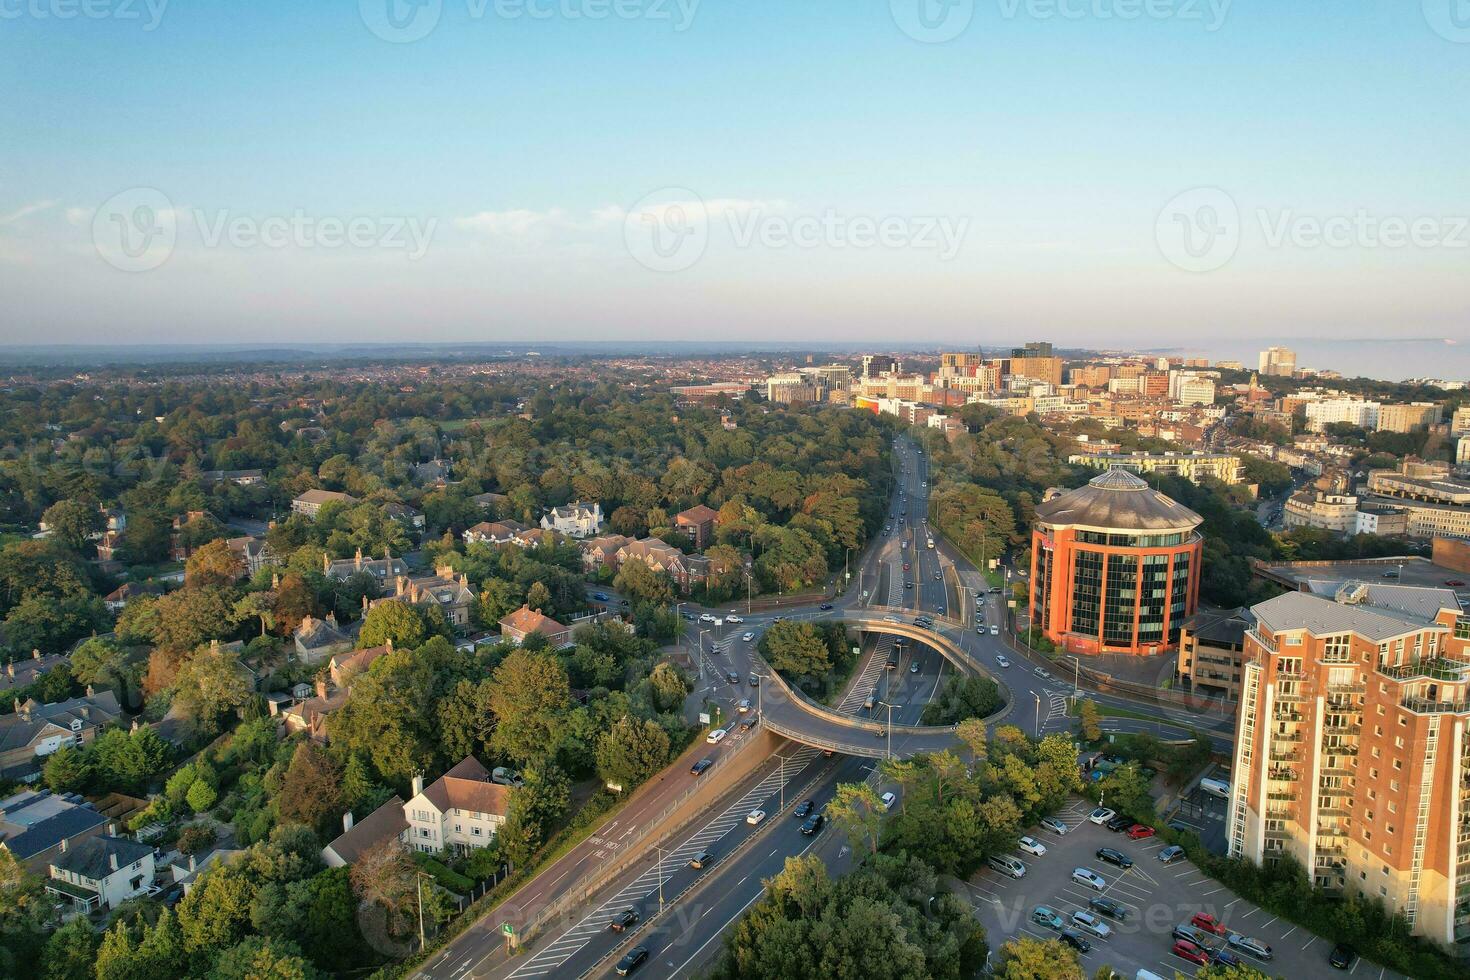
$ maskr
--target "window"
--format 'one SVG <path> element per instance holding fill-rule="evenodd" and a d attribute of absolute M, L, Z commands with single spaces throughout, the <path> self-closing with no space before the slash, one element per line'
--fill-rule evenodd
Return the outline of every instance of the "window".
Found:
<path fill-rule="evenodd" d="M 480 826 L 474 825 L 471 829 L 472 836 L 478 837 L 482 836 L 482 830 Z"/>
<path fill-rule="evenodd" d="M 1397 758 L 1393 760 L 1393 768 L 1396 770 L 1402 770 L 1403 766 L 1402 760 Z"/>

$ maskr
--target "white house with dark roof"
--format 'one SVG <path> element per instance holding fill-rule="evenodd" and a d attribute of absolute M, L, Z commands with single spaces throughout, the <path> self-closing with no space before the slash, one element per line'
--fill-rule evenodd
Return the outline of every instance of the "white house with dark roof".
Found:
<path fill-rule="evenodd" d="M 0 801 L 0 847 L 32 871 L 41 872 L 63 848 L 76 845 L 101 833 L 106 828 L 106 818 L 89 803 L 76 794 L 55 794 L 47 790 L 24 790 Z"/>
<path fill-rule="evenodd" d="M 61 851 L 50 862 L 46 891 L 71 901 L 77 910 L 88 913 L 101 908 L 113 909 L 123 901 L 145 893 L 153 881 L 155 869 L 153 847 L 129 839 L 112 836 L 98 836 L 72 846 L 63 845 Z"/>
<path fill-rule="evenodd" d="M 579 501 L 559 507 L 553 507 L 540 521 L 541 529 L 554 531 L 576 538 L 582 538 L 595 535 L 600 531 L 603 521 L 603 514 L 599 502 L 587 503 Z"/>

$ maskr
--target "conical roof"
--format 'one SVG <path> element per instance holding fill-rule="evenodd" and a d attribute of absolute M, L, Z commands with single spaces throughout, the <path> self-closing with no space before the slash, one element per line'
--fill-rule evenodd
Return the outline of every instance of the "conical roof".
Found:
<path fill-rule="evenodd" d="M 1091 480 L 1086 486 L 1072 490 L 1038 506 L 1035 511 L 1038 522 L 1053 526 L 1075 526 L 1123 532 L 1142 531 L 1191 530 L 1203 522 L 1200 515 L 1153 489 L 1135 473 L 1119 468 L 1112 468 Z"/>

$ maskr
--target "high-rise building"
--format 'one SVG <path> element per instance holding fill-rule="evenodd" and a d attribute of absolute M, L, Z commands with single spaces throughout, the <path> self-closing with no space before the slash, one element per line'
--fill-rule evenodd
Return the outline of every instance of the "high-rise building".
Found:
<path fill-rule="evenodd" d="M 1052 343 L 1047 342 L 1029 342 L 1024 347 L 1012 348 L 1012 357 L 1004 362 L 1004 374 L 1046 382 L 1052 385 L 1061 385 L 1065 361 L 1061 358 L 1054 356 Z"/>
<path fill-rule="evenodd" d="M 1334 581 L 1308 584 L 1322 593 L 1290 592 L 1252 607 L 1257 625 L 1246 633 L 1227 826 L 1230 855 L 1263 864 L 1289 855 L 1302 864 L 1318 886 L 1336 893 L 1356 893 L 1382 902 L 1405 918 L 1415 933 L 1448 945 L 1470 941 L 1470 629 L 1452 590 Z"/>
<path fill-rule="evenodd" d="M 1196 611 L 1202 550 L 1201 516 L 1157 491 L 1131 472 L 1114 468 L 1092 479 L 1086 486 L 1057 495 L 1037 506 L 1033 537 L 1030 604 L 1031 621 L 1048 639 L 1070 652 L 1156 654 L 1176 645 L 1181 624 Z"/>
<path fill-rule="evenodd" d="M 1385 404 L 1380 407 L 1377 425 L 1379 431 L 1406 433 L 1438 423 L 1442 420 L 1441 406 L 1433 402 L 1417 402 L 1408 404 Z"/>
<path fill-rule="evenodd" d="M 1269 376 L 1292 377 L 1296 370 L 1296 353 L 1287 347 L 1273 346 L 1259 354 L 1259 374 Z"/>

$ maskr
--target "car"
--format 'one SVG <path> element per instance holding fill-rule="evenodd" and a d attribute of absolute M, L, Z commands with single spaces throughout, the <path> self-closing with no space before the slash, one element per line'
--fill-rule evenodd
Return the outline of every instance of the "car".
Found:
<path fill-rule="evenodd" d="M 748 699 L 742 699 L 738 702 L 737 707 L 738 712 L 743 714 L 749 712 L 752 707 L 752 702 Z"/>
<path fill-rule="evenodd" d="M 1177 845 L 1171 845 L 1159 851 L 1158 860 L 1166 864 L 1172 863 L 1185 857 L 1185 852 L 1183 848 Z"/>
<path fill-rule="evenodd" d="M 1112 928 L 1095 915 L 1089 912 L 1077 911 L 1072 914 L 1071 921 L 1078 928 L 1100 938 L 1108 938 L 1112 933 Z"/>
<path fill-rule="evenodd" d="M 1045 829 L 1049 830 L 1058 835 L 1064 835 L 1068 832 L 1068 828 L 1067 824 L 1058 818 L 1052 817 L 1045 817 L 1040 822 L 1040 826 Z"/>
<path fill-rule="evenodd" d="M 903 562 L 903 571 L 909 571 L 911 566 L 909 562 Z"/>
<path fill-rule="evenodd" d="M 592 596 L 593 599 L 600 602 L 605 602 L 609 601 L 609 597 L 607 594 L 600 592 L 595 592 Z"/>
<path fill-rule="evenodd" d="M 1209 957 L 1201 947 L 1187 940 L 1179 940 L 1173 944 L 1172 951 L 1175 955 L 1198 965 L 1208 965 Z"/>
<path fill-rule="evenodd" d="M 996 658 L 997 665 L 1004 669 L 1009 668 L 1011 665 L 1010 661 L 1006 657 L 998 655 Z"/>
<path fill-rule="evenodd" d="M 1227 943 L 1231 948 L 1248 954 L 1264 961 L 1270 961 L 1274 955 L 1272 947 L 1259 939 L 1231 932 L 1226 938 Z"/>
<path fill-rule="evenodd" d="M 1103 826 L 1110 820 L 1116 816 L 1116 811 L 1100 806 L 1091 811 L 1087 820 L 1096 825 Z"/>
<path fill-rule="evenodd" d="M 711 852 L 703 850 L 693 856 L 690 860 L 688 866 L 692 869 L 699 870 L 703 869 L 713 862 L 713 856 Z"/>
<path fill-rule="evenodd" d="M 796 806 L 793 811 L 793 817 L 804 819 L 810 815 L 815 808 L 815 804 L 813 800 L 807 799 Z"/>
<path fill-rule="evenodd" d="M 708 744 L 717 744 L 727 737 L 728 733 L 726 729 L 720 728 L 712 731 L 708 734 L 706 740 Z"/>
<path fill-rule="evenodd" d="M 920 664 L 916 661 L 912 661 L 909 670 L 910 674 L 918 674 L 920 671 Z"/>
<path fill-rule="evenodd" d="M 1127 829 L 1126 836 L 1131 840 L 1142 840 L 1151 838 L 1155 836 L 1155 829 L 1141 824 L 1134 824 Z"/>
<path fill-rule="evenodd" d="M 884 533 L 891 533 L 891 525 L 884 525 Z"/>
<path fill-rule="evenodd" d="M 904 584 L 904 588 L 907 590 L 911 590 L 913 587 L 913 583 L 910 581 L 906 581 Z"/>
<path fill-rule="evenodd" d="M 818 606 L 821 611 L 830 611 L 834 609 L 834 605 L 830 603 L 824 603 Z"/>
<path fill-rule="evenodd" d="M 1044 678 L 1050 677 L 1045 669 L 1041 667 L 1037 667 L 1033 669 L 1033 672 L 1037 677 Z"/>
<path fill-rule="evenodd" d="M 999 636 L 999 631 L 998 626 L 994 625 L 990 625 L 990 635 L 995 636 Z"/>
<path fill-rule="evenodd" d="M 716 618 L 713 614 L 705 613 L 699 616 L 699 621 L 707 623 L 715 623 Z"/>
<path fill-rule="evenodd" d="M 822 829 L 826 820 L 825 814 L 817 813 L 811 816 L 804 822 L 800 828 L 800 832 L 804 835 L 809 836 L 814 835 Z"/>
<path fill-rule="evenodd" d="M 1019 850 L 1037 857 L 1047 854 L 1047 850 L 1046 846 L 1035 838 L 1028 835 L 1020 838 L 1017 845 Z"/>
<path fill-rule="evenodd" d="M 1090 869 L 1083 867 L 1079 867 L 1074 869 L 1071 877 L 1073 881 L 1100 892 L 1105 890 L 1107 886 L 1106 880 L 1100 875 Z"/>
<path fill-rule="evenodd" d="M 759 679 L 758 675 L 752 674 L 748 677 L 748 682 L 751 687 L 759 687 Z"/>
<path fill-rule="evenodd" d="M 892 670 L 898 668 L 898 654 L 893 651 L 888 657 L 885 663 L 885 669 Z"/>
<path fill-rule="evenodd" d="M 758 719 L 754 717 L 750 717 L 743 720 L 736 732 L 736 738 L 741 737 L 748 733 L 755 725 Z"/>
<path fill-rule="evenodd" d="M 1220 936 L 1226 936 L 1229 931 L 1221 922 L 1212 915 L 1205 913 L 1197 913 L 1190 919 L 1190 924 L 1209 933 Z"/>
<path fill-rule="evenodd" d="M 1003 590 L 999 587 L 992 587 L 987 590 L 987 594 L 1001 594 Z"/>
<path fill-rule="evenodd" d="M 896 793 L 890 791 L 882 794 L 880 800 L 885 811 L 891 810 L 897 799 Z"/>
<path fill-rule="evenodd" d="M 1132 818 L 1119 814 L 1106 822 L 1105 826 L 1109 831 L 1117 833 L 1122 831 L 1134 824 Z"/>
<path fill-rule="evenodd" d="M 883 622 L 892 624 L 896 624 L 900 621 L 895 616 L 891 615 L 885 615 L 883 618 Z"/>
<path fill-rule="evenodd" d="M 758 825 L 765 820 L 767 815 L 765 811 L 761 809 L 757 809 L 750 812 L 746 818 L 746 823 L 753 826 Z"/>
<path fill-rule="evenodd" d="M 1456 588 L 1465 586 L 1467 583 L 1463 580 L 1455 579 L 1446 580 L 1444 584 L 1447 586 Z"/>
<path fill-rule="evenodd" d="M 1210 961 L 1215 965 L 1225 967 L 1233 967 L 1242 965 L 1242 960 L 1227 949 L 1213 949 L 1209 951 Z"/>
<path fill-rule="evenodd" d="M 1351 968 L 1357 958 L 1355 950 L 1350 946 L 1344 943 L 1337 943 L 1329 953 L 1328 962 L 1333 968 L 1345 970 Z"/>
<path fill-rule="evenodd" d="M 1113 899 L 1102 897 L 1095 897 L 1089 900 L 1089 908 L 1104 915 L 1121 921 L 1127 918 L 1127 908 Z"/>
<path fill-rule="evenodd" d="M 788 618 L 783 615 L 778 615 L 773 617 L 772 622 L 780 622 L 784 621 Z"/>
<path fill-rule="evenodd" d="M 933 575 L 934 580 L 942 580 L 942 573 L 937 571 Z"/>
<path fill-rule="evenodd" d="M 739 684 L 739 676 L 732 671 L 726 673 L 725 678 L 728 683 L 733 684 Z"/>
<path fill-rule="evenodd" d="M 1092 945 L 1081 933 L 1074 929 L 1063 928 L 1058 938 L 1061 942 L 1071 947 L 1080 953 L 1086 953 L 1091 951 Z"/>
<path fill-rule="evenodd" d="M 627 976 L 641 966 L 649 957 L 649 951 L 646 946 L 638 945 L 629 950 L 615 965 L 615 972 L 620 976 Z"/>
<path fill-rule="evenodd" d="M 731 613 L 725 617 L 727 623 L 739 624 L 743 623 L 743 618 L 733 613 Z"/>
<path fill-rule="evenodd" d="M 1038 906 L 1033 909 L 1031 918 L 1033 922 L 1055 930 L 1065 929 L 1064 921 L 1058 913 L 1046 906 Z"/>
<path fill-rule="evenodd" d="M 742 641 L 748 643 L 754 640 L 755 636 L 755 632 L 745 632 L 742 637 Z"/>
<path fill-rule="evenodd" d="M 702 775 L 706 771 L 713 766 L 713 762 L 710 758 L 705 758 L 692 765 L 690 771 L 691 775 L 696 776 Z"/>
<path fill-rule="evenodd" d="M 1195 945 L 1203 947 L 1208 943 L 1208 938 L 1206 933 L 1188 924 L 1181 923 L 1175 926 L 1171 934 L 1174 939 L 1188 942 Z"/>
<path fill-rule="evenodd" d="M 1104 847 L 1097 850 L 1094 854 L 1098 859 L 1126 870 L 1132 867 L 1134 863 L 1132 859 L 1116 849 Z"/>
<path fill-rule="evenodd" d="M 639 920 L 638 912 L 633 907 L 628 907 L 615 915 L 609 924 L 609 929 L 614 932 L 623 932 Z"/>

